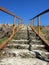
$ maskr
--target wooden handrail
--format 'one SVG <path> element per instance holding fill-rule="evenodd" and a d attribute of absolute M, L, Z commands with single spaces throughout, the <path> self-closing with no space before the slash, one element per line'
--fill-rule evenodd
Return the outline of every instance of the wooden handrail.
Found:
<path fill-rule="evenodd" d="M 3 49 L 8 43 L 14 36 L 21 28 L 20 25 L 17 30 L 13 33 L 12 33 L 10 37 L 5 40 L 0 46 L 0 49 Z"/>
<path fill-rule="evenodd" d="M 40 35 L 38 35 L 38 33 L 33 26 L 30 26 L 31 28 L 39 37 L 40 38 L 45 42 L 45 44 L 49 46 L 49 42 L 43 37 Z"/>
<path fill-rule="evenodd" d="M 21 18 L 10 12 L 2 7 L 0 7 L 0 10 L 10 15 L 19 19 L 21 19 Z"/>
<path fill-rule="evenodd" d="M 35 19 L 35 18 L 44 14 L 48 12 L 49 12 L 49 9 L 47 9 L 44 11 L 32 18 L 29 20 Z"/>
<path fill-rule="evenodd" d="M 14 17 L 14 20 L 16 18 L 21 19 L 21 18 L 10 12 L 2 7 L 0 7 L 0 10 Z M 15 23 L 16 22 L 12 23 L 15 24 Z"/>
<path fill-rule="evenodd" d="M 7 10 L 2 7 L 0 7 L 0 10 L 12 16 L 17 16 L 13 14 Z"/>

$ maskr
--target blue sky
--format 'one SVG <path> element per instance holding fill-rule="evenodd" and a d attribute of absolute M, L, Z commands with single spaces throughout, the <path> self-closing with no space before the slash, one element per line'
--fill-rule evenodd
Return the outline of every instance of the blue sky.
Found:
<path fill-rule="evenodd" d="M 6 9 L 11 12 L 15 14 L 23 19 L 25 24 L 28 24 L 30 18 L 32 18 L 36 15 L 45 10 L 49 8 L 49 0 L 0 0 L 0 6 L 4 7 Z M 13 18 L 13 17 L 7 14 L 0 11 L 0 23 L 12 23 L 13 21 L 12 22 Z M 49 17 L 49 12 L 47 15 L 46 13 L 44 17 L 44 15 L 42 16 L 41 17 L 41 25 L 49 25 L 49 19 L 48 21 Z M 6 15 L 5 16 L 5 14 L 6 14 Z M 37 20 L 36 21 L 37 23 Z"/>

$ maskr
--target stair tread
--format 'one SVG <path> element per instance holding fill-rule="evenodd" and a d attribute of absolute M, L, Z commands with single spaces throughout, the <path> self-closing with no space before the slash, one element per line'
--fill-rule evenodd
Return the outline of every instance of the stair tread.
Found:
<path fill-rule="evenodd" d="M 39 52 L 41 54 L 42 53 L 49 54 L 49 52 L 48 52 L 45 50 L 34 50 L 32 51 Z"/>
<path fill-rule="evenodd" d="M 14 41 L 29 41 L 25 39 L 21 39 L 19 40 L 11 40 Z"/>

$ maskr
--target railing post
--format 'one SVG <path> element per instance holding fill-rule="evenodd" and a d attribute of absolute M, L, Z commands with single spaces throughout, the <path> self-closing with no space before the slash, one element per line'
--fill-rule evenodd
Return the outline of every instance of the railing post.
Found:
<path fill-rule="evenodd" d="M 30 21 L 30 25 L 32 26 L 33 25 L 33 21 L 31 19 Z"/>
<path fill-rule="evenodd" d="M 16 24 L 16 17 L 14 17 L 13 27 L 12 31 L 13 29 L 13 33 L 14 35 L 14 31 Z"/>
<path fill-rule="evenodd" d="M 29 24 L 30 24 L 31 27 L 31 20 Z"/>
<path fill-rule="evenodd" d="M 14 20 L 13 24 L 16 25 L 16 17 L 14 17 Z"/>
<path fill-rule="evenodd" d="M 20 25 L 21 23 L 20 19 L 18 19 L 18 29 L 20 29 Z"/>
<path fill-rule="evenodd" d="M 40 16 L 38 16 L 38 35 L 40 35 Z"/>
<path fill-rule="evenodd" d="M 33 28 L 34 26 L 34 18 L 33 20 Z"/>

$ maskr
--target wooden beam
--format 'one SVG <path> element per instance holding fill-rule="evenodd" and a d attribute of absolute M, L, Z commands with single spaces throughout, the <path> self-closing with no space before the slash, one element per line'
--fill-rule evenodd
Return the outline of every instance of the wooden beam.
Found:
<path fill-rule="evenodd" d="M 38 16 L 38 35 L 40 35 L 40 16 Z"/>
<path fill-rule="evenodd" d="M 39 36 L 39 39 L 40 37 L 42 41 L 43 40 L 46 45 L 49 46 L 49 42 L 43 37 L 40 35 L 38 35 L 38 33 L 35 29 L 34 27 L 30 26 L 33 31 Z"/>

